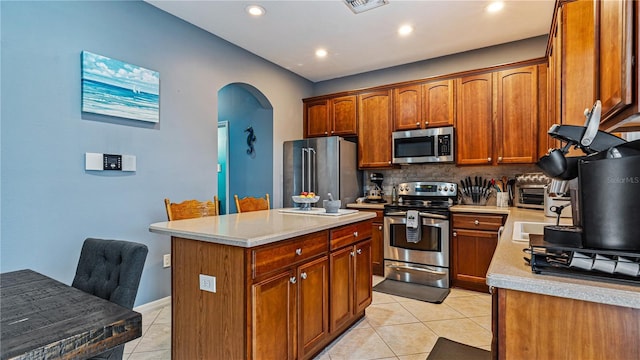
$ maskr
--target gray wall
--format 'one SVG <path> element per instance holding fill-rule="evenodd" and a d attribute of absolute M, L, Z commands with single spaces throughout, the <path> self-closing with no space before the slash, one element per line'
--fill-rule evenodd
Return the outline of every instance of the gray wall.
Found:
<path fill-rule="evenodd" d="M 543 57 L 546 51 L 547 35 L 495 46 L 413 63 L 409 64 L 326 81 L 314 83 L 314 96 L 329 94 L 342 91 L 358 89 L 413 80 L 494 66 L 509 63 Z"/>
<path fill-rule="evenodd" d="M 150 250 L 141 283 L 136 306 L 170 295 L 170 270 L 162 268 L 162 254 L 171 252 L 169 237 L 148 233 L 148 224 L 167 220 L 162 199 L 212 198 L 217 192 L 216 162 L 217 144 L 218 91 L 229 83 L 247 83 L 262 92 L 273 106 L 273 199 L 281 201 L 281 176 L 282 142 L 302 137 L 302 98 L 313 95 L 310 82 L 140 1 L 78 1 L 15 2 L 1 1 L 1 27 L 1 193 L 0 272 L 30 268 L 66 283 L 72 280 L 83 240 L 87 237 L 126 239 L 147 244 Z M 80 100 L 80 52 L 86 50 L 158 71 L 160 75 L 160 123 L 156 124 L 82 114 Z M 137 156 L 137 171 L 133 173 L 97 173 L 84 171 L 84 152 L 131 154 Z"/>

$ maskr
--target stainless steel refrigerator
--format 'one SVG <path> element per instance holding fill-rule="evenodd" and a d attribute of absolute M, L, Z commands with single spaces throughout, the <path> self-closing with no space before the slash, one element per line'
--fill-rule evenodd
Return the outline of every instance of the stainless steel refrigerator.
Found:
<path fill-rule="evenodd" d="M 314 138 L 284 142 L 283 180 L 284 184 L 283 195 L 283 204 L 285 208 L 299 206 L 292 201 L 292 195 L 299 195 L 302 191 L 312 192 L 321 197 L 315 207 L 322 207 L 322 201 L 328 199 L 328 193 L 332 194 L 333 198 L 341 200 L 343 209 L 349 203 L 354 203 L 361 190 L 361 174 L 357 167 L 357 145 L 340 137 L 330 137 Z"/>

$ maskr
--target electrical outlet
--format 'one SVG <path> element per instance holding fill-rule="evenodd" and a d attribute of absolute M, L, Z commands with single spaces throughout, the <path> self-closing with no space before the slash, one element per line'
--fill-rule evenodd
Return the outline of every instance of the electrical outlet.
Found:
<path fill-rule="evenodd" d="M 163 257 L 163 267 L 166 268 L 170 267 L 171 265 L 171 254 L 164 254 Z"/>
<path fill-rule="evenodd" d="M 200 274 L 199 277 L 200 289 L 202 290 L 211 292 L 215 293 L 216 291 L 216 278 L 217 277 Z"/>

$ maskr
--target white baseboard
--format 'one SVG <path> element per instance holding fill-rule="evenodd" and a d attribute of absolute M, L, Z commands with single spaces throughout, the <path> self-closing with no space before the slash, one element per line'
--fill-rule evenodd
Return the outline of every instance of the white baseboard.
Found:
<path fill-rule="evenodd" d="M 133 310 L 141 313 L 145 313 L 160 309 L 171 304 L 171 296 L 168 296 L 148 303 L 143 304 L 134 308 Z"/>

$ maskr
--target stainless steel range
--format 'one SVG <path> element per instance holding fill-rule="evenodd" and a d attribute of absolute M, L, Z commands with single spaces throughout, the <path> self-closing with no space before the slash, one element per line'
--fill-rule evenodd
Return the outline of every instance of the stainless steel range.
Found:
<path fill-rule="evenodd" d="M 399 203 L 384 205 L 384 248 L 385 278 L 400 281 L 423 284 L 443 288 L 448 288 L 450 283 L 449 270 L 449 248 L 450 216 L 449 207 L 455 203 L 457 198 L 457 187 L 456 183 L 440 182 L 403 182 L 398 187 Z"/>

